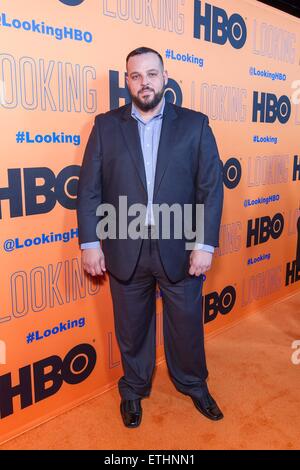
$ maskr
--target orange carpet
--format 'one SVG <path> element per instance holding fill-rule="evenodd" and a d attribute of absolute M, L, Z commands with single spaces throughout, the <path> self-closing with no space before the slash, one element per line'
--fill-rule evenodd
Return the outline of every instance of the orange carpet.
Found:
<path fill-rule="evenodd" d="M 164 363 L 158 365 L 154 381 L 151 397 L 143 401 L 143 421 L 139 428 L 130 430 L 123 426 L 119 413 L 119 396 L 116 388 L 0 446 L 0 450 L 11 449 L 175 449 L 300 449 L 300 365 L 292 364 L 291 357 L 294 351 L 291 346 L 293 341 L 300 340 L 300 294 L 297 294 L 263 311 L 250 316 L 226 331 L 207 339 L 206 346 L 208 366 L 210 372 L 209 387 L 225 415 L 222 421 L 212 422 L 203 417 L 194 407 L 190 398 L 183 395 L 176 391 L 169 378 Z"/>

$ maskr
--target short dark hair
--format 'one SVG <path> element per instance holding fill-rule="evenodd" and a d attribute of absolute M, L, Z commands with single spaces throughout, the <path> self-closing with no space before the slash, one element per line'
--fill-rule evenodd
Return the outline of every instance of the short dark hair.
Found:
<path fill-rule="evenodd" d="M 139 47 L 129 53 L 126 59 L 126 66 L 127 64 L 129 59 L 132 57 L 139 55 L 148 53 L 152 53 L 156 54 L 159 58 L 161 62 L 163 69 L 164 67 L 163 59 L 160 53 L 153 49 L 148 47 Z"/>

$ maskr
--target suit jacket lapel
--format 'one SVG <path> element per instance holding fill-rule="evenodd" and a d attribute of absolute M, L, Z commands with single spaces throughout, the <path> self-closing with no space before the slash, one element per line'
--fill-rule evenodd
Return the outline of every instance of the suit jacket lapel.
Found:
<path fill-rule="evenodd" d="M 175 145 L 176 131 L 178 123 L 177 114 L 172 104 L 166 102 L 165 106 L 162 126 L 158 151 L 154 187 L 154 197 L 158 190 L 164 174 L 170 161 L 171 151 L 172 147 Z M 131 104 L 126 106 L 121 119 L 121 128 L 131 157 L 133 161 L 144 188 L 147 194 L 146 177 L 144 163 L 137 122 L 131 115 Z"/>
<path fill-rule="evenodd" d="M 143 157 L 139 134 L 137 121 L 131 116 L 131 104 L 126 107 L 121 120 L 121 127 L 123 134 L 125 140 L 131 157 L 133 161 L 144 188 L 147 193 L 146 177 Z"/>

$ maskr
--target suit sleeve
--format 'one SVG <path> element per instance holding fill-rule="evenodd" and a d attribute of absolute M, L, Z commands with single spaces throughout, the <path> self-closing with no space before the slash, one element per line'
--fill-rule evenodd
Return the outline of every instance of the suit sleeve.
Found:
<path fill-rule="evenodd" d="M 223 164 L 220 158 L 215 138 L 209 124 L 209 120 L 206 115 L 203 124 L 199 147 L 199 161 L 197 177 L 196 200 L 197 204 L 204 204 L 204 239 L 202 243 L 215 247 L 219 246 L 219 234 L 223 204 Z"/>
<path fill-rule="evenodd" d="M 102 201 L 102 185 L 101 181 L 102 165 L 102 160 L 101 143 L 96 118 L 85 149 L 85 150 L 79 177 L 76 208 L 77 213 L 79 244 L 99 241 L 96 232 L 96 228 L 100 218 L 96 213 L 97 208 Z"/>

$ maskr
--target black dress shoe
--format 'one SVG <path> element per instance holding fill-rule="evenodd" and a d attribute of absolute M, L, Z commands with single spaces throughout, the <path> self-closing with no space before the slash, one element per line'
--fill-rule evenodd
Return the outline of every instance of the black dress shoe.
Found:
<path fill-rule="evenodd" d="M 197 399 L 193 397 L 191 397 L 197 410 L 203 414 L 206 417 L 212 420 L 217 421 L 215 420 L 220 420 L 224 417 L 223 414 L 215 401 L 212 397 L 209 392 L 206 393 L 204 397 Z"/>
<path fill-rule="evenodd" d="M 142 416 L 142 414 L 141 399 L 137 399 L 133 400 L 122 400 L 120 406 L 121 415 L 125 426 L 130 428 L 134 428 L 139 426 L 141 422 Z"/>

